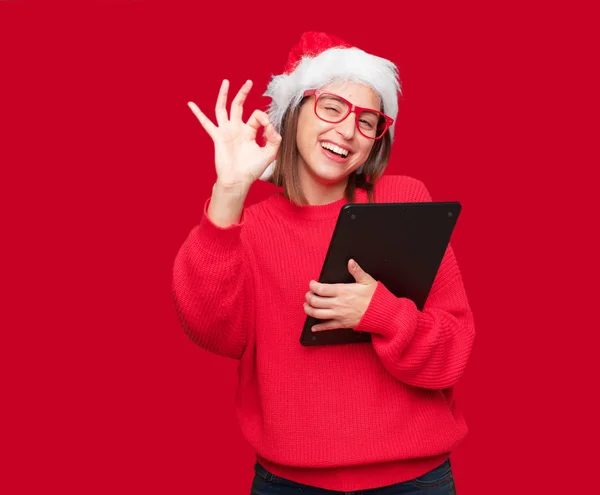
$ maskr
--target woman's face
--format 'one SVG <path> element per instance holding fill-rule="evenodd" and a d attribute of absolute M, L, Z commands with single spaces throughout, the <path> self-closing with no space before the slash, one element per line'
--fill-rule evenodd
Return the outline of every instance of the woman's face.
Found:
<path fill-rule="evenodd" d="M 302 106 L 299 114 L 296 139 L 299 153 L 298 161 L 300 181 L 304 184 L 315 182 L 324 185 L 336 184 L 345 180 L 349 174 L 365 163 L 373 146 L 375 141 L 362 135 L 356 128 L 356 118 L 354 113 L 350 113 L 342 122 L 334 124 L 323 121 L 316 116 L 314 110 L 315 96 L 311 96 Z M 355 105 L 380 110 L 380 100 L 374 90 L 361 84 L 353 82 L 343 82 L 326 86 L 320 89 L 341 96 Z"/>

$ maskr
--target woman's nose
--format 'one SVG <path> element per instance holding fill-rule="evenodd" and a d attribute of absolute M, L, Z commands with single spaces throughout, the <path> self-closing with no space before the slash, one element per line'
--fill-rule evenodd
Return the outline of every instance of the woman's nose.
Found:
<path fill-rule="evenodd" d="M 356 131 L 355 115 L 352 111 L 343 121 L 338 124 L 336 130 L 341 135 L 346 139 L 351 139 Z"/>

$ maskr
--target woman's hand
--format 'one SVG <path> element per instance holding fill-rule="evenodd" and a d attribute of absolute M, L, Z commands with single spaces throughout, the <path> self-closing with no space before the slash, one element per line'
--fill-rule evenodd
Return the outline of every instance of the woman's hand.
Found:
<path fill-rule="evenodd" d="M 229 84 L 225 79 L 221 86 L 215 108 L 217 126 L 193 103 L 189 101 L 189 106 L 213 141 L 215 149 L 215 163 L 218 183 L 227 188 L 231 189 L 239 187 L 248 191 L 251 184 L 259 178 L 276 156 L 281 141 L 281 137 L 274 128 L 265 112 L 255 110 L 245 124 L 242 120 L 243 105 L 252 86 L 252 82 L 248 81 L 242 86 L 232 102 L 230 115 L 228 116 L 226 107 Z M 267 141 L 264 147 L 259 146 L 255 140 L 257 132 L 261 127 L 265 127 L 265 134 Z"/>
<path fill-rule="evenodd" d="M 304 308 L 306 314 L 320 320 L 328 320 L 313 326 L 312 331 L 319 331 L 346 328 L 355 328 L 361 320 L 370 303 L 377 286 L 377 281 L 368 274 L 353 260 L 349 260 L 348 268 L 357 283 L 324 284 L 312 280 L 309 285 L 310 290 L 306 295 L 306 300 Z"/>

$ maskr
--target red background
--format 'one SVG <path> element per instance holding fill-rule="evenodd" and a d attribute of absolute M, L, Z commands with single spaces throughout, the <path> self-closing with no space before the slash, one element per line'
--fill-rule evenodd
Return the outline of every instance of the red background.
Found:
<path fill-rule="evenodd" d="M 597 43 L 592 9 L 577 2 L 331 2 L 284 6 L 284 2 L 176 2 L 140 1 L 0 2 L 0 136 L 3 304 L 1 324 L 1 493 L 178 493 L 249 493 L 254 456 L 238 430 L 233 407 L 238 367 L 234 361 L 213 356 L 193 344 L 179 327 L 171 300 L 171 268 L 177 250 L 199 217 L 215 178 L 212 143 L 185 103 L 192 99 L 211 117 L 220 81 L 228 77 L 236 90 L 248 77 L 256 83 L 245 112 L 268 103 L 261 95 L 271 75 L 281 72 L 289 49 L 303 30 L 325 30 L 397 63 L 404 87 L 389 173 L 413 175 L 426 183 L 435 200 L 460 200 L 464 208 L 452 239 L 477 323 L 476 345 L 467 371 L 456 392 L 471 432 L 452 456 L 459 494 L 569 493 L 577 487 L 593 493 L 592 461 L 597 457 L 597 411 L 591 406 L 597 393 L 597 247 L 595 243 L 598 152 Z M 272 188 L 261 182 L 251 192 L 250 202 L 262 199 Z"/>

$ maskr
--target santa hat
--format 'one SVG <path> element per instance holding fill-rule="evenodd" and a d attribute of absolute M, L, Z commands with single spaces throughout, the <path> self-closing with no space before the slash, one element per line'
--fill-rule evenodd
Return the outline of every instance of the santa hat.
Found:
<path fill-rule="evenodd" d="M 283 117 L 288 108 L 297 106 L 303 98 L 303 91 L 310 89 L 318 89 L 337 80 L 341 80 L 357 82 L 371 87 L 381 98 L 384 112 L 395 120 L 398 112 L 398 95 L 400 88 L 397 67 L 390 61 L 371 54 L 352 46 L 338 37 L 319 32 L 305 32 L 289 53 L 283 74 L 273 76 L 264 95 L 272 98 L 268 111 L 269 117 L 277 132 L 281 132 Z M 272 175 L 275 165 L 273 161 L 259 179 L 266 180 Z M 392 139 L 394 127 L 387 129 Z"/>

